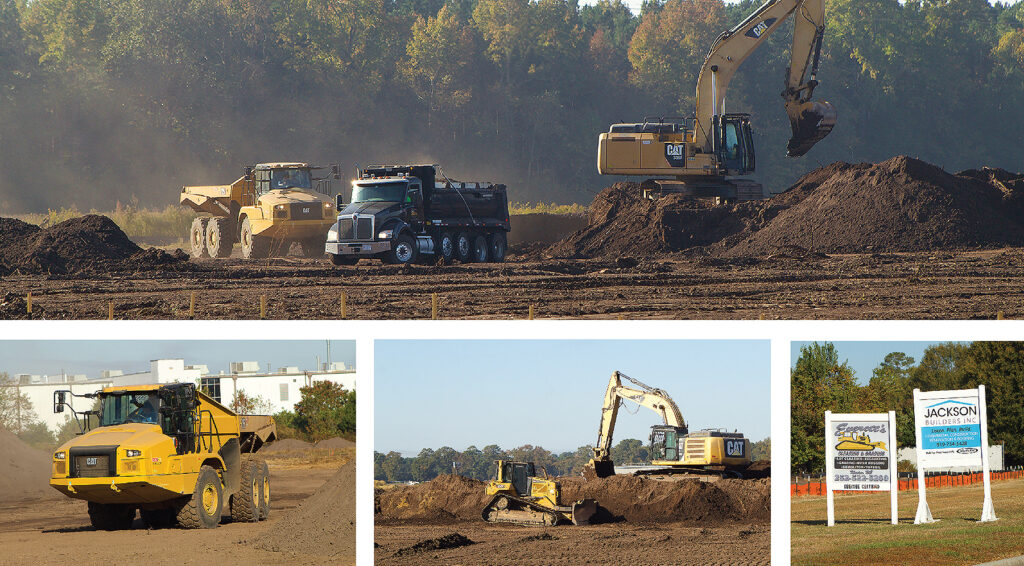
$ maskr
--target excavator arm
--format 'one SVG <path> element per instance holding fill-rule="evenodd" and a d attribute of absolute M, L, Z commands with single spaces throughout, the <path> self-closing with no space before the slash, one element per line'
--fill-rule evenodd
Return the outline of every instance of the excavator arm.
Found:
<path fill-rule="evenodd" d="M 624 400 L 632 401 L 659 414 L 664 424 L 685 429 L 686 425 L 678 407 L 665 391 L 648 386 L 616 370 L 611 376 L 606 391 L 602 411 L 598 440 L 594 448 L 594 455 L 584 471 L 586 477 L 606 477 L 614 475 L 614 465 L 610 454 L 613 434 L 619 407 Z M 623 379 L 636 386 L 636 388 L 622 385 Z"/>
<path fill-rule="evenodd" d="M 713 44 L 700 71 L 697 84 L 694 140 L 707 153 L 715 152 L 721 141 L 716 139 L 719 131 L 714 122 L 725 113 L 725 95 L 732 77 L 746 58 L 754 51 L 792 14 L 795 20 L 790 65 L 786 75 L 786 85 L 782 95 L 791 124 L 792 135 L 787 147 L 787 155 L 794 157 L 803 155 L 818 141 L 826 136 L 835 124 L 836 114 L 832 105 L 826 102 L 810 102 L 813 91 L 817 84 L 816 75 L 824 31 L 824 0 L 768 0 L 741 23 L 720 35 Z"/>

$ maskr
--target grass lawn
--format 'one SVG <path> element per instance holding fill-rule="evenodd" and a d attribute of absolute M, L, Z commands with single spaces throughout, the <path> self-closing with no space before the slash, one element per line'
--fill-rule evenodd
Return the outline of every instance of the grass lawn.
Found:
<path fill-rule="evenodd" d="M 1024 480 L 992 482 L 993 503 L 998 522 L 979 523 L 983 500 L 983 485 L 927 489 L 929 506 L 936 523 L 924 525 L 913 525 L 918 502 L 916 490 L 899 492 L 899 525 L 890 525 L 889 494 L 885 492 L 867 495 L 835 495 L 836 526 L 826 527 L 826 499 L 822 496 L 792 497 L 792 565 L 863 565 L 874 564 L 897 565 L 970 565 L 1024 554 Z"/>

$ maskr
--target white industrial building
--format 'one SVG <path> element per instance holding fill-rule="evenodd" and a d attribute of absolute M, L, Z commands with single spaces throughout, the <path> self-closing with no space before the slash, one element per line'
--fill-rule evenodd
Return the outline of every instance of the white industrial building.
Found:
<path fill-rule="evenodd" d="M 68 390 L 77 395 L 96 392 L 104 387 L 166 383 L 194 382 L 222 404 L 231 405 L 239 389 L 251 397 L 260 397 L 271 405 L 271 414 L 284 410 L 291 411 L 301 398 L 299 388 L 320 381 L 334 382 L 349 390 L 355 390 L 356 370 L 340 362 L 325 364 L 318 370 L 301 370 L 295 366 L 278 368 L 277 372 L 261 372 L 258 362 L 231 362 L 228 373 L 210 374 L 207 365 L 186 365 L 183 359 L 160 359 L 151 361 L 149 371 L 130 373 L 114 370 L 103 371 L 100 376 L 91 379 L 82 374 L 49 376 L 22 374 L 15 376 L 14 383 L 2 386 L 18 389 L 16 393 L 27 396 L 37 417 L 55 432 L 70 416 L 69 412 L 53 413 L 54 393 L 59 390 Z M 76 411 L 90 410 L 94 403 L 93 399 L 69 397 L 68 401 Z"/>

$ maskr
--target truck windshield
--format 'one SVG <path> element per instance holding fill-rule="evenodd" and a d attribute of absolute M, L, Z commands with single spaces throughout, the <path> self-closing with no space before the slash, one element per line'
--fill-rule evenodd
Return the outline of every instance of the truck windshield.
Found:
<path fill-rule="evenodd" d="M 155 393 L 147 392 L 126 392 L 114 394 L 104 394 L 101 398 L 100 426 L 108 426 L 129 423 L 145 423 L 158 424 L 158 416 L 159 398 Z"/>
<path fill-rule="evenodd" d="M 272 169 L 270 190 L 291 188 L 306 189 L 311 189 L 311 179 L 309 171 L 305 169 Z"/>
<path fill-rule="evenodd" d="M 404 181 L 399 181 L 395 182 L 375 183 L 368 183 L 364 184 L 357 182 L 353 184 L 352 199 L 353 203 L 382 201 L 383 202 L 403 202 L 405 198 L 408 183 Z"/>

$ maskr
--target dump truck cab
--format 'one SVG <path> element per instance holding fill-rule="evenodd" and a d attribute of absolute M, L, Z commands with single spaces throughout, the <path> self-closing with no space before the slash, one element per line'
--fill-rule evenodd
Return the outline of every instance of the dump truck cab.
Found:
<path fill-rule="evenodd" d="M 322 257 L 326 232 L 334 222 L 335 210 L 331 181 L 339 177 L 338 166 L 332 166 L 330 176 L 319 178 L 315 176 L 316 167 L 304 162 L 272 162 L 246 167 L 243 176 L 230 185 L 188 186 L 182 188 L 180 203 L 202 214 L 193 221 L 190 238 L 193 255 L 199 257 L 228 257 L 234 242 L 241 243 L 243 258 L 256 258 L 286 254 L 292 242 L 300 242 L 307 257 Z"/>
<path fill-rule="evenodd" d="M 68 497 L 87 500 L 93 525 L 101 529 L 129 528 L 138 509 L 149 526 L 167 526 L 175 522 L 187 527 L 213 527 L 219 523 L 225 496 L 230 499 L 232 517 L 240 521 L 255 521 L 269 513 L 269 476 L 265 461 L 253 454 L 266 443 L 276 439 L 276 426 L 271 416 L 240 416 L 196 389 L 193 383 L 109 387 L 83 397 L 96 398 L 98 410 L 73 413 L 83 432 L 54 451 L 50 485 Z M 70 408 L 68 391 L 56 391 L 53 410 L 59 414 Z M 90 416 L 98 422 L 94 429 L 89 426 Z"/>

